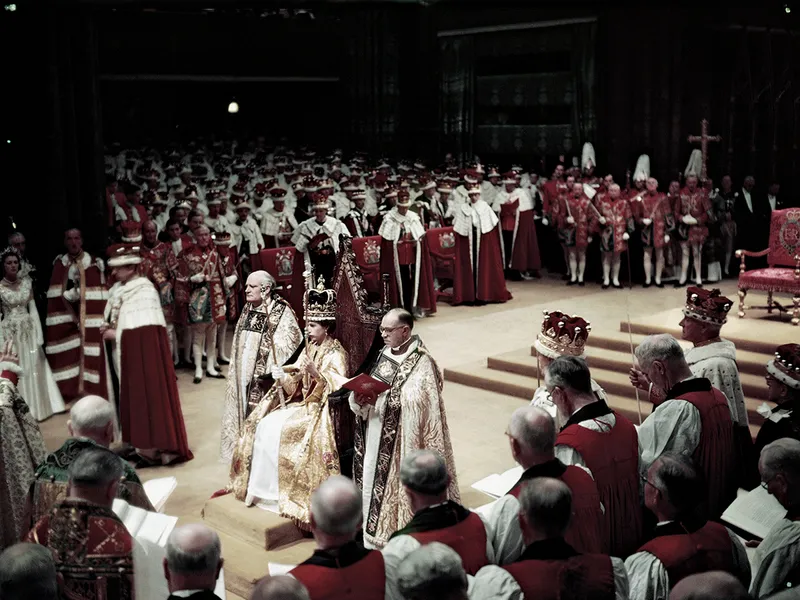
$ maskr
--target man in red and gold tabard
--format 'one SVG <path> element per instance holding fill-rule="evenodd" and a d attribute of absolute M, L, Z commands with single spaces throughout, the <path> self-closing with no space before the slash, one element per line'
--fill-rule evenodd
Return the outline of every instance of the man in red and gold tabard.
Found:
<path fill-rule="evenodd" d="M 203 374 L 202 363 L 204 346 L 206 351 L 207 360 L 206 375 L 215 378 L 225 378 L 216 368 L 216 348 L 217 326 L 226 321 L 226 313 L 227 285 L 223 262 L 213 243 L 209 229 L 203 225 L 195 231 L 196 243 L 183 251 L 179 257 L 179 276 L 177 282 L 176 302 L 185 306 L 187 322 L 193 334 L 192 348 L 195 370 L 194 383 L 199 384 L 202 380 Z"/>
<path fill-rule="evenodd" d="M 142 227 L 143 237 L 140 252 L 142 259 L 139 269 L 140 273 L 152 282 L 158 292 L 166 324 L 173 361 L 177 363 L 178 349 L 175 328 L 175 306 L 174 287 L 178 272 L 178 263 L 177 258 L 169 245 L 158 240 L 156 224 L 151 220 L 145 222 Z"/>
<path fill-rule="evenodd" d="M 46 547 L 52 552 L 58 574 L 62 597 L 74 600 L 131 600 L 135 597 L 133 569 L 133 556 L 134 540 L 119 517 L 111 509 L 123 471 L 123 464 L 119 457 L 108 449 L 92 448 L 83 451 L 69 466 L 69 489 L 67 498 L 59 503 L 45 516 L 40 519 L 27 535 L 25 541 L 36 543 Z"/>
<path fill-rule="evenodd" d="M 455 210 L 453 227 L 456 239 L 453 295 L 452 304 L 473 303 L 502 303 L 512 298 L 506 287 L 503 268 L 505 263 L 501 236 L 499 219 L 489 205 L 481 199 L 480 185 L 472 184 L 468 190 L 469 202 L 459 204 Z"/>
<path fill-rule="evenodd" d="M 382 551 L 390 585 L 394 584 L 396 572 L 403 559 L 419 547 L 434 542 L 443 543 L 457 552 L 461 558 L 464 569 L 468 575 L 475 575 L 483 566 L 496 563 L 490 527 L 477 512 L 471 511 L 452 499 L 448 499 L 448 487 L 451 479 L 444 457 L 431 450 L 417 450 L 406 455 L 401 463 L 400 478 L 404 492 L 409 498 L 414 515 L 410 521 L 392 535 L 389 541 Z M 391 597 L 400 597 L 398 592 L 394 592 Z"/>
<path fill-rule="evenodd" d="M 511 279 L 530 278 L 529 274 L 540 270 L 541 264 L 534 220 L 534 203 L 528 191 L 519 187 L 517 174 L 512 171 L 504 174 L 503 179 L 504 189 L 495 193 L 493 209 L 499 216 L 501 225 L 504 249 L 506 275 Z"/>
<path fill-rule="evenodd" d="M 564 168 L 563 164 L 558 164 L 555 169 L 552 178 L 545 183 L 543 187 L 543 218 L 554 224 L 556 223 L 552 216 L 552 212 L 554 208 L 558 203 L 561 195 L 567 192 L 567 188 L 564 179 Z"/>
<path fill-rule="evenodd" d="M 579 552 L 608 552 L 608 541 L 605 535 L 603 511 L 596 483 L 585 469 L 572 465 L 566 465 L 556 458 L 554 449 L 557 432 L 554 419 L 543 409 L 533 406 L 525 406 L 516 410 L 513 414 L 507 430 L 512 456 L 519 466 L 524 470 L 516 484 L 492 507 L 489 519 L 495 558 L 494 564 L 505 564 L 518 560 L 524 548 L 518 517 L 519 507 L 519 497 L 525 484 L 529 481 L 542 477 L 552 477 L 567 484 L 573 496 L 572 515 L 565 536 L 566 541 Z"/>
<path fill-rule="evenodd" d="M 275 248 L 291 246 L 293 232 L 297 229 L 298 224 L 293 213 L 285 209 L 285 201 L 286 189 L 276 186 L 269 190 L 272 201 L 272 207 L 263 211 L 260 225 L 266 248 Z"/>
<path fill-rule="evenodd" d="M 161 301 L 159 294 L 151 281 L 137 273 L 142 260 L 139 246 L 135 244 L 120 244 L 109 247 L 109 265 L 113 270 L 117 281 L 109 292 L 109 298 L 104 314 L 103 339 L 114 343 L 113 361 L 119 386 L 118 403 L 123 442 L 131 444 L 145 461 L 163 464 L 192 458 L 186 434 Z"/>
<path fill-rule="evenodd" d="M 691 575 L 711 571 L 723 571 L 734 575 L 745 588 L 749 588 L 751 569 L 745 549 L 737 535 L 722 525 L 706 519 L 700 509 L 705 496 L 697 491 L 703 484 L 702 478 L 690 457 L 679 454 L 665 454 L 658 458 L 647 471 L 644 492 L 644 504 L 655 516 L 658 522 L 650 540 L 625 560 L 625 565 L 630 581 L 630 598 L 636 600 L 654 600 L 667 597 L 677 582 Z"/>
<path fill-rule="evenodd" d="M 381 239 L 381 273 L 389 275 L 389 296 L 392 306 L 399 306 L 418 316 L 425 316 L 436 312 L 432 266 L 423 223 L 417 213 L 410 211 L 411 204 L 408 191 L 402 190 L 398 194 L 398 203 L 383 219 L 379 232 Z"/>
<path fill-rule="evenodd" d="M 325 480 L 311 495 L 311 530 L 316 543 L 316 548 L 312 556 L 289 572 L 290 576 L 300 581 L 312 599 L 327 598 L 370 600 L 381 600 L 392 598 L 381 552 L 377 550 L 367 550 L 356 538 L 362 527 L 362 503 L 361 492 L 352 481 L 340 475 L 334 475 Z"/>
<path fill-rule="evenodd" d="M 591 233 L 596 216 L 596 212 L 589 198 L 585 195 L 583 185 L 579 183 L 573 183 L 569 194 L 563 197 L 557 208 L 553 213 L 556 219 L 560 242 L 566 247 L 570 276 L 567 285 L 584 285 L 584 275 L 586 264 L 586 251 L 591 239 Z M 568 180 L 572 179 L 571 175 Z"/>
<path fill-rule="evenodd" d="M 626 556 L 640 545 L 642 538 L 642 517 L 639 492 L 639 450 L 637 433 L 632 423 L 624 416 L 612 410 L 594 389 L 590 371 L 584 360 L 571 354 L 582 351 L 585 341 L 586 331 L 574 332 L 575 342 L 562 347 L 566 354 L 550 361 L 545 374 L 545 386 L 558 413 L 558 420 L 565 423 L 556 439 L 555 455 L 563 464 L 580 466 L 588 470 L 597 484 L 600 499 L 604 507 L 604 520 L 603 531 L 608 549 L 613 556 Z M 536 339 L 559 345 L 564 344 L 563 338 L 557 335 Z"/>
<path fill-rule="evenodd" d="M 665 453 L 678 453 L 693 457 L 706 483 L 708 518 L 716 520 L 735 498 L 738 478 L 737 468 L 746 469 L 748 465 L 737 465 L 738 451 L 730 407 L 724 393 L 713 387 L 707 378 L 694 376 L 678 341 L 668 333 L 645 337 L 635 351 L 638 368 L 646 377 L 655 408 L 639 428 L 640 470 L 643 476 L 657 458 Z"/>
<path fill-rule="evenodd" d="M 702 249 L 708 234 L 707 223 L 711 207 L 707 192 L 704 188 L 698 185 L 698 180 L 699 158 L 695 159 L 694 154 L 686 171 L 685 187 L 681 189 L 679 198 L 674 208 L 677 231 L 681 249 L 681 269 L 680 278 L 676 285 L 678 287 L 685 285 L 688 277 L 690 251 L 692 256 L 695 273 L 695 282 L 698 286 L 702 286 L 702 272 L 701 267 Z"/>
<path fill-rule="evenodd" d="M 107 363 L 103 341 L 99 329 L 103 321 L 103 311 L 108 295 L 103 261 L 83 251 L 83 242 L 80 230 L 70 229 L 65 234 L 66 253 L 56 257 L 47 295 L 48 301 L 46 324 L 46 354 L 62 395 L 66 401 L 88 394 L 98 395 L 107 398 L 112 396 L 107 370 Z"/>
<path fill-rule="evenodd" d="M 573 495 L 566 483 L 550 477 L 538 477 L 525 484 L 519 496 L 519 520 L 526 548 L 518 560 L 504 566 L 489 565 L 480 570 L 471 583 L 469 598 L 473 600 L 508 600 L 520 598 L 588 598 L 595 600 L 622 600 L 627 598 L 628 580 L 623 560 L 604 554 L 581 554 L 564 539 L 572 512 Z"/>
<path fill-rule="evenodd" d="M 661 279 L 665 264 L 664 248 L 669 248 L 670 237 L 669 233 L 674 229 L 674 215 L 668 199 L 666 195 L 658 191 L 658 181 L 650 176 L 646 181 L 646 192 L 637 194 L 631 202 L 636 219 L 642 228 L 641 237 L 644 253 L 645 288 L 649 287 L 653 279 L 656 286 L 662 289 L 663 285 Z M 653 254 L 655 254 L 655 273 L 652 272 L 653 264 Z"/>
<path fill-rule="evenodd" d="M 628 250 L 627 242 L 634 229 L 634 224 L 630 205 L 627 199 L 622 197 L 619 185 L 612 183 L 607 192 L 596 202 L 596 207 L 600 215 L 598 222 L 600 226 L 600 247 L 602 254 L 603 280 L 602 289 L 607 289 L 612 282 L 615 288 L 621 288 L 619 277 L 621 262 L 621 254 Z"/>

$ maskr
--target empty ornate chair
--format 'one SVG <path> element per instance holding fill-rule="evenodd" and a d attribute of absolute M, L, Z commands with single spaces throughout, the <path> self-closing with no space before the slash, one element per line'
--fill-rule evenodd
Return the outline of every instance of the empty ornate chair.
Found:
<path fill-rule="evenodd" d="M 447 300 L 453 296 L 442 291 L 444 288 L 452 286 L 452 281 L 454 277 L 455 245 L 455 238 L 452 226 L 447 227 L 430 229 L 426 233 L 428 245 L 433 264 L 433 274 L 437 284 L 437 300 L 441 298 Z"/>
<path fill-rule="evenodd" d="M 796 326 L 800 323 L 800 209 L 794 208 L 772 211 L 768 248 L 757 253 L 745 250 L 737 250 L 735 255 L 741 259 L 738 284 L 739 306 L 738 316 L 743 319 L 746 308 L 765 308 L 770 314 L 775 307 L 782 311 L 787 309 L 773 299 L 773 293 L 791 294 L 793 299 L 792 314 L 792 324 Z M 752 289 L 767 292 L 767 305 L 746 307 L 744 302 L 747 292 Z M 745 257 L 762 257 L 767 256 L 768 267 L 746 271 Z"/>

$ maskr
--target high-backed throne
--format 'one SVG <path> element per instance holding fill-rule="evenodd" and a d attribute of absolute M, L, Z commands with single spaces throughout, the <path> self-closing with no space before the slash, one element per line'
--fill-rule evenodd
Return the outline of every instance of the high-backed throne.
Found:
<path fill-rule="evenodd" d="M 782 311 L 789 310 L 773 299 L 775 293 L 792 295 L 792 324 L 796 326 L 800 323 L 800 207 L 772 211 L 768 248 L 758 252 L 743 250 L 737 250 L 735 255 L 741 259 L 738 286 L 739 306 L 738 317 L 744 318 L 746 309 L 753 308 L 766 309 L 769 314 L 775 307 Z M 746 293 L 751 290 L 767 291 L 767 306 L 745 306 Z M 745 257 L 765 257 L 769 267 L 746 271 Z"/>

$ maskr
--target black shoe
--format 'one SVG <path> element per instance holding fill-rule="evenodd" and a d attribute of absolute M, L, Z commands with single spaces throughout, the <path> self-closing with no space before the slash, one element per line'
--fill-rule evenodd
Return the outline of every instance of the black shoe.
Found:
<path fill-rule="evenodd" d="M 651 283 L 644 282 L 646 283 L 643 284 L 643 288 L 645 288 L 645 289 L 650 287 L 651 285 Z"/>
<path fill-rule="evenodd" d="M 663 282 L 659 283 L 657 283 L 654 285 L 658 288 L 663 288 L 665 287 Z"/>
<path fill-rule="evenodd" d="M 230 364 L 230 360 L 221 359 L 221 358 L 217 360 L 218 364 L 221 365 L 226 366 Z"/>
<path fill-rule="evenodd" d="M 613 287 L 616 289 L 622 289 L 623 286 L 621 284 L 617 283 L 612 283 Z"/>
<path fill-rule="evenodd" d="M 675 289 L 676 288 L 678 288 L 686 286 L 686 281 L 682 282 L 679 281 L 674 284 Z"/>
<path fill-rule="evenodd" d="M 193 382 L 194 384 L 198 384 L 201 383 L 202 379 L 201 377 L 194 377 Z"/>
<path fill-rule="evenodd" d="M 577 283 L 579 287 L 583 287 L 585 286 L 585 282 L 581 281 Z"/>
<path fill-rule="evenodd" d="M 184 360 L 180 360 L 176 366 L 175 368 L 180 369 L 192 369 L 192 371 L 195 367 L 193 362 L 186 361 Z"/>
<path fill-rule="evenodd" d="M 206 372 L 206 376 L 211 378 L 220 379 L 225 379 L 225 375 L 220 372 L 217 372 L 217 374 L 213 374 Z"/>
<path fill-rule="evenodd" d="M 576 284 L 577 282 L 578 281 L 568 280 L 566 284 L 568 286 L 572 286 Z"/>
<path fill-rule="evenodd" d="M 610 286 L 610 284 L 604 284 L 606 283 L 602 284 L 601 288 L 604 289 L 604 290 L 609 288 Z"/>

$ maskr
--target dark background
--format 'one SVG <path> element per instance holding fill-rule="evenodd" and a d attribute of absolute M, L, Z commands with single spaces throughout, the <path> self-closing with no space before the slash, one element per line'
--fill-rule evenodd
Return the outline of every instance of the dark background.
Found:
<path fill-rule="evenodd" d="M 102 144 L 117 141 L 133 144 L 235 134 L 258 135 L 330 149 L 334 147 L 439 162 L 447 150 L 465 158 L 475 154 L 506 169 L 513 160 L 530 169 L 550 171 L 560 154 L 579 155 L 583 141 L 595 143 L 600 173 L 611 172 L 621 183 L 641 152 L 650 153 L 654 173 L 664 187 L 685 167 L 691 148 L 685 136 L 698 133 L 704 116 L 724 141 L 710 146 L 709 175 L 715 180 L 729 172 L 738 186 L 745 174 L 754 174 L 762 191 L 772 177 L 780 181 L 785 195 L 800 195 L 797 179 L 800 136 L 800 2 L 789 2 L 792 13 L 786 15 L 783 2 L 760 2 L 720 8 L 711 3 L 618 4 L 602 2 L 406 2 L 251 3 L 175 0 L 157 2 L 18 0 L 16 12 L 0 12 L 0 50 L 3 61 L 0 124 L 3 229 L 7 231 L 11 214 L 28 237 L 34 259 L 49 259 L 60 250 L 62 231 L 72 224 L 83 227 L 88 247 L 97 250 L 104 238 Z M 315 17 L 273 14 L 282 8 L 311 10 Z M 234 96 L 241 106 L 239 115 L 227 115 L 227 104 Z"/>

